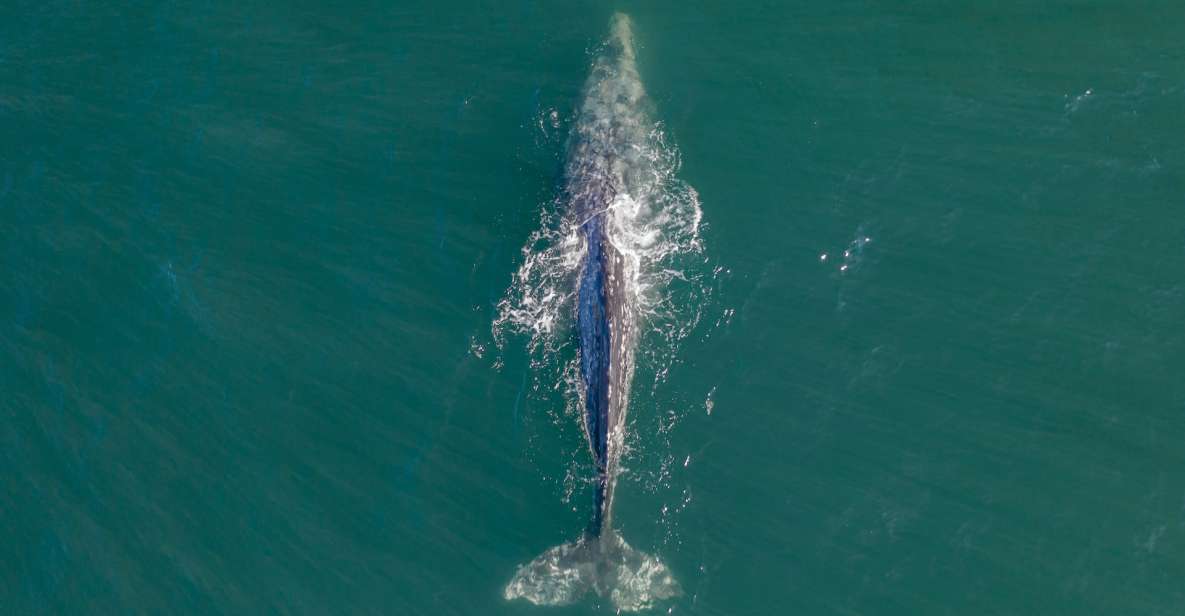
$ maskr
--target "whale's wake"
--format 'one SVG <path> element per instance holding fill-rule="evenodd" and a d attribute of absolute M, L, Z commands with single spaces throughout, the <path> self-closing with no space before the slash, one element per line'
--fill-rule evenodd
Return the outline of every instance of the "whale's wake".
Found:
<path fill-rule="evenodd" d="M 590 257 L 589 237 L 600 237 L 591 254 L 612 254 L 615 305 L 630 314 L 624 325 L 628 340 L 615 338 L 616 349 L 632 376 L 635 344 L 638 366 L 652 373 L 656 384 L 664 379 L 679 344 L 698 324 L 714 272 L 704 272 L 700 234 L 701 211 L 697 192 L 675 176 L 680 163 L 677 150 L 667 142 L 663 126 L 649 118 L 647 99 L 638 73 L 629 18 L 619 14 L 613 19 L 610 37 L 593 63 L 571 131 L 564 195 L 544 207 L 540 226 L 522 250 L 522 261 L 500 306 L 492 331 L 500 348 L 508 333 L 525 334 L 537 378 L 555 378 L 563 384 L 568 414 L 581 417 L 587 398 L 579 360 L 571 351 L 576 306 L 587 261 Z M 640 610 L 679 593 L 679 586 L 665 565 L 652 556 L 631 548 L 608 524 L 613 492 L 609 487 L 603 531 L 598 516 L 582 538 L 550 549 L 520 568 L 505 589 L 506 599 L 523 598 L 537 604 L 553 605 L 574 602 L 589 591 L 610 599 L 618 610 Z M 619 459 L 626 447 L 624 426 L 612 433 L 606 482 L 616 483 Z M 628 404 L 629 377 L 618 381 L 621 419 Z"/>

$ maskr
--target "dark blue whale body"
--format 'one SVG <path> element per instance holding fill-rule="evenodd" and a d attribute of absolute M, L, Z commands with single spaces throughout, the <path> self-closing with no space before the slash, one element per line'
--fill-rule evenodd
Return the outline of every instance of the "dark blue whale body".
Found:
<path fill-rule="evenodd" d="M 571 219 L 578 227 L 585 251 L 577 278 L 576 315 L 584 425 L 595 468 L 593 506 L 587 529 L 578 540 L 553 547 L 520 568 L 505 590 L 506 599 L 523 598 L 537 604 L 571 604 L 589 591 L 609 597 L 619 611 L 649 609 L 656 601 L 680 594 L 679 586 L 666 567 L 654 557 L 631 548 L 612 527 L 613 500 L 625 439 L 625 421 L 634 366 L 637 308 L 631 279 L 638 266 L 615 244 L 615 208 L 629 201 L 630 156 L 634 156 L 646 126 L 641 108 L 643 93 L 635 65 L 630 20 L 623 15 L 614 16 L 611 36 L 601 57 L 594 64 L 568 149 L 564 193 Z"/>
<path fill-rule="evenodd" d="M 609 406 L 609 374 L 612 345 L 607 277 L 607 248 L 604 244 L 604 222 L 599 215 L 583 224 L 588 252 L 579 284 L 577 318 L 582 379 L 585 389 L 585 418 L 587 434 L 596 464 L 598 475 L 593 514 L 588 530 L 591 535 L 599 535 L 604 520 L 603 511 L 607 481 Z"/>

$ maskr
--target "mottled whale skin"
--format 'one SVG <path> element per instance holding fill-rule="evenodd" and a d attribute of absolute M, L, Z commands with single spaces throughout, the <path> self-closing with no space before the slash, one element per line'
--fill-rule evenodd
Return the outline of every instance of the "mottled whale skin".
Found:
<path fill-rule="evenodd" d="M 623 256 L 607 238 L 604 210 L 609 206 L 605 202 L 601 212 L 592 216 L 583 224 L 587 253 L 579 284 L 577 316 L 581 373 L 583 382 L 586 432 L 597 469 L 597 478 L 592 516 L 587 533 L 598 537 L 610 522 L 617 469 L 624 440 L 624 422 L 632 373 L 634 314 L 626 285 L 626 265 Z M 598 187 L 597 194 L 609 192 Z"/>
<path fill-rule="evenodd" d="M 506 599 L 523 598 L 540 605 L 571 604 L 590 591 L 610 599 L 618 611 L 649 610 L 657 601 L 680 595 L 680 586 L 663 563 L 654 557 L 630 547 L 612 527 L 613 502 L 625 440 L 626 421 L 637 340 L 637 301 L 633 279 L 638 266 L 616 241 L 615 209 L 631 205 L 628 179 L 635 166 L 639 144 L 648 128 L 643 106 L 644 93 L 636 67 L 631 23 L 628 17 L 618 13 L 611 22 L 611 34 L 588 79 L 568 148 L 563 195 L 586 249 L 577 280 L 576 319 L 584 426 L 595 467 L 593 506 L 588 524 L 580 539 L 551 548 L 520 568 L 505 590 Z"/>
<path fill-rule="evenodd" d="M 578 281 L 577 323 L 586 433 L 597 470 L 593 512 L 587 531 L 590 536 L 600 536 L 611 520 L 614 489 L 624 438 L 625 419 L 634 367 L 636 309 L 630 282 L 631 264 L 614 243 L 611 209 L 628 199 L 627 174 L 631 165 L 627 155 L 635 151 L 637 132 L 644 123 L 641 109 L 644 93 L 636 67 L 631 21 L 620 13 L 611 21 L 611 34 L 601 58 L 592 70 L 569 147 L 565 172 L 565 194 L 584 239 L 586 254 Z"/>

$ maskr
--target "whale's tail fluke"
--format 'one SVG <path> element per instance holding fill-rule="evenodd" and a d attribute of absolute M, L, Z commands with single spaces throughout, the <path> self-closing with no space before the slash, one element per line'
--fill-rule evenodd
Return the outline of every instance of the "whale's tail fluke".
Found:
<path fill-rule="evenodd" d="M 681 588 L 666 566 L 655 557 L 632 548 L 616 533 L 608 529 L 600 536 L 586 535 L 578 540 L 551 548 L 529 563 L 520 566 L 505 590 L 505 599 L 522 598 L 539 605 L 563 605 L 573 603 L 590 591 L 609 598 L 618 611 L 636 611 L 651 608 L 656 602 L 681 595 Z"/>

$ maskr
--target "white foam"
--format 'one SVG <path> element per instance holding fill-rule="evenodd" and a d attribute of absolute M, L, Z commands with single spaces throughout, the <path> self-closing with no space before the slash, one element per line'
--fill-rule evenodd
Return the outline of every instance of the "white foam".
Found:
<path fill-rule="evenodd" d="M 607 238 L 627 260 L 628 289 L 643 331 L 658 332 L 660 340 L 651 339 L 644 345 L 643 358 L 668 364 L 679 341 L 689 333 L 700 317 L 693 305 L 709 292 L 712 273 L 696 270 L 703 260 L 692 258 L 703 251 L 701 232 L 702 212 L 698 192 L 677 177 L 681 159 L 661 123 L 653 121 L 634 59 L 634 46 L 629 18 L 620 14 L 614 18 L 606 53 L 594 61 L 572 132 L 571 157 L 585 157 L 569 164 L 569 188 L 581 186 L 580 173 L 606 177 L 616 193 L 606 210 Z M 555 363 L 555 354 L 564 348 L 571 330 L 578 277 L 587 248 L 579 226 L 593 213 L 575 213 L 562 197 L 542 205 L 539 226 L 522 248 L 520 265 L 499 305 L 493 328 L 495 342 L 502 347 L 508 333 L 525 334 L 529 337 L 528 348 L 536 362 Z"/>

